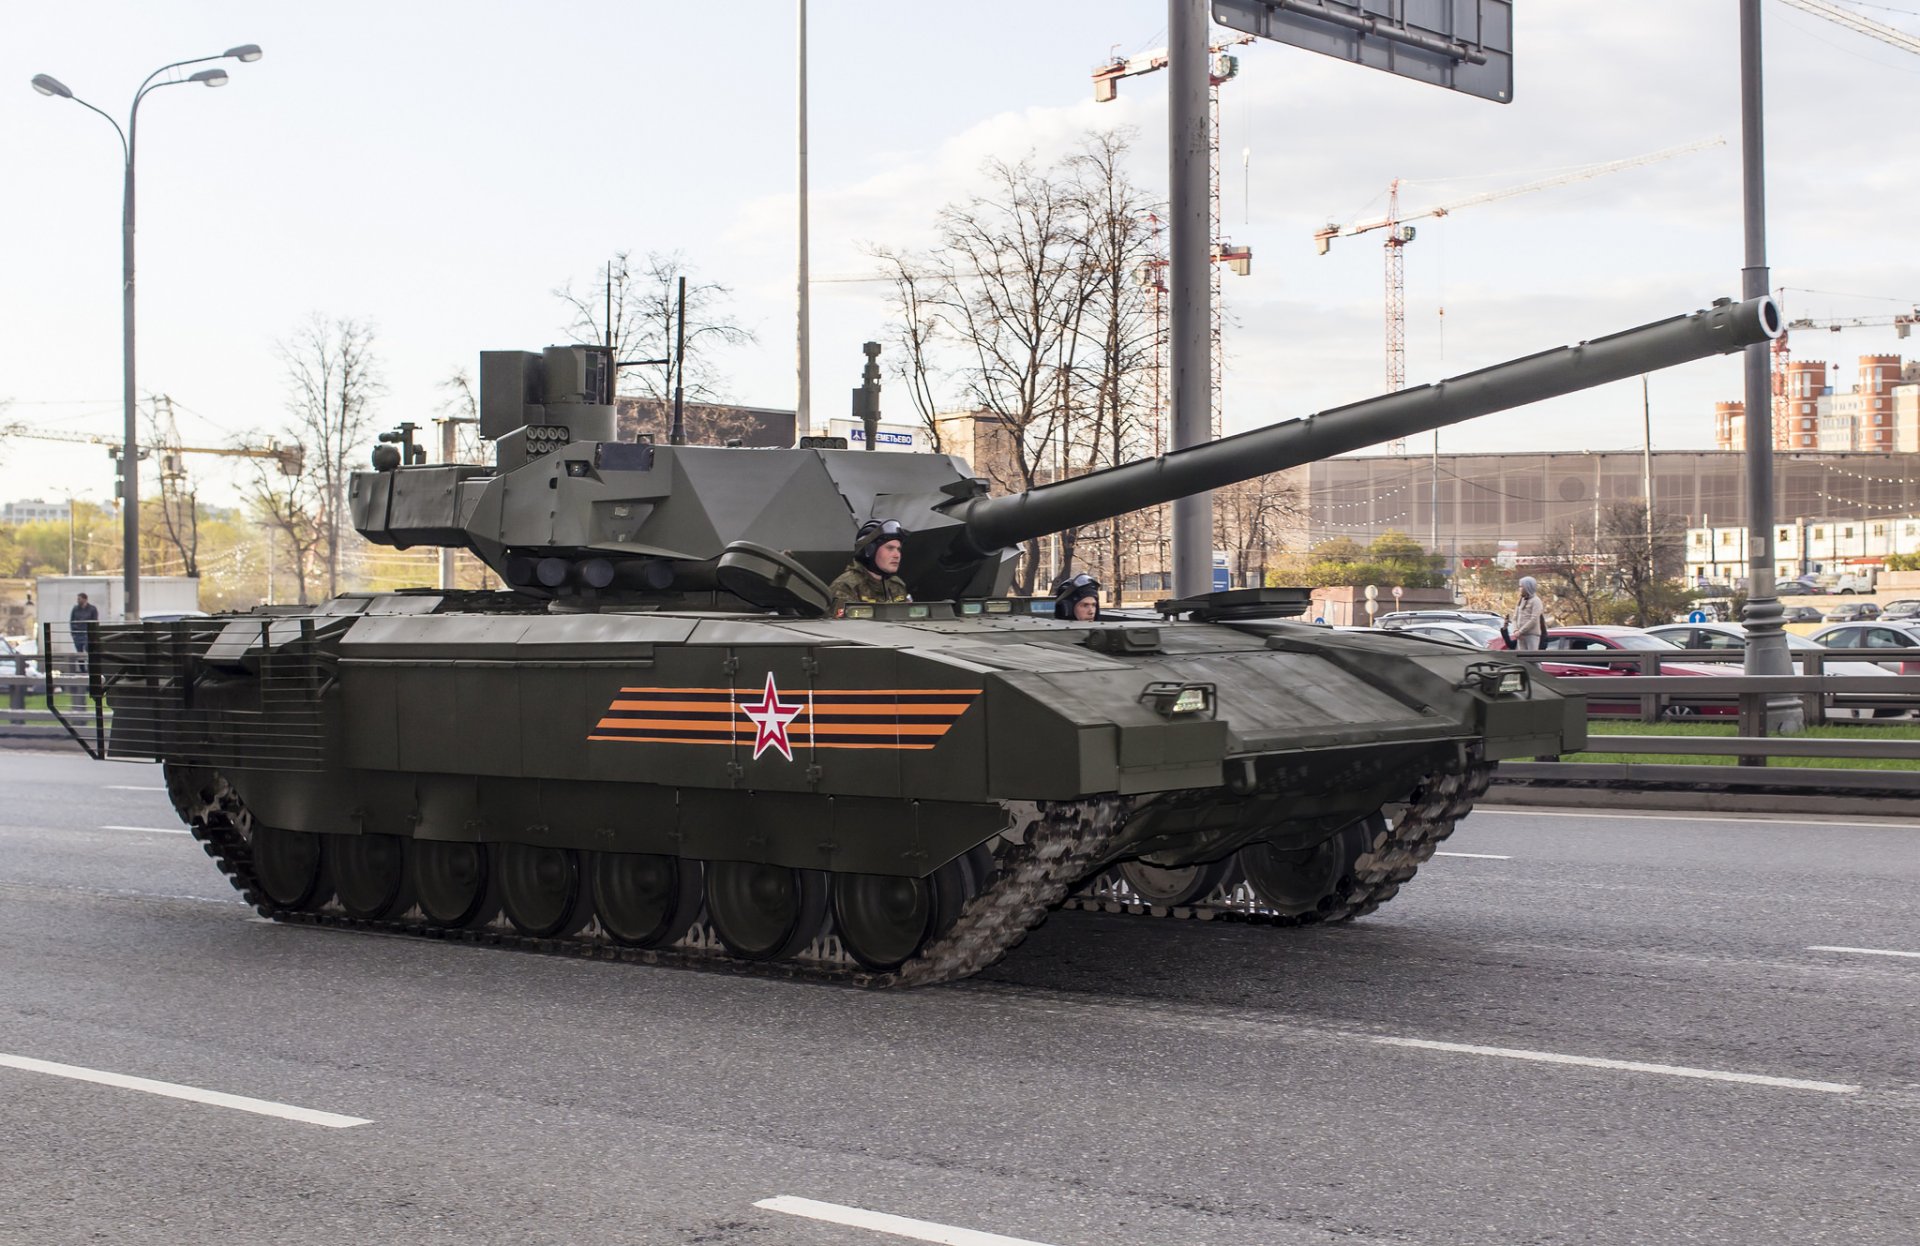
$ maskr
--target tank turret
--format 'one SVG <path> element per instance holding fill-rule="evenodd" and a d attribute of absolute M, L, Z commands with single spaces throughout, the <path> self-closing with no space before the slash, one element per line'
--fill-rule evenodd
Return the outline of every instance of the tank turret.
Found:
<path fill-rule="evenodd" d="M 920 599 L 988 596 L 1005 592 L 1022 541 L 1398 438 L 1765 341 L 1781 332 L 1778 308 L 1765 297 L 1738 303 L 1723 299 L 1704 310 L 1013 495 L 989 498 L 987 485 L 958 457 L 930 454 L 881 454 L 813 447 L 774 450 L 614 441 L 613 360 L 604 347 L 550 347 L 544 353 L 482 352 L 480 430 L 496 447 L 493 466 L 397 463 L 390 452 L 351 480 L 353 524 L 370 541 L 402 548 L 423 545 L 469 549 L 518 592 L 582 605 L 637 599 L 735 606 L 742 593 L 741 559 L 753 564 L 750 578 L 765 578 L 769 559 L 826 581 L 844 565 L 855 529 L 870 516 L 897 519 L 909 530 L 902 575 Z"/>

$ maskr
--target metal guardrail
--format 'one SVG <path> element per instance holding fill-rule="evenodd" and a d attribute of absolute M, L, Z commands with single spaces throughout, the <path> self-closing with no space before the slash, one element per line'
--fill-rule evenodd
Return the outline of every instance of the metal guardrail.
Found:
<path fill-rule="evenodd" d="M 92 717 L 94 710 L 87 677 L 83 674 L 55 674 L 51 680 L 40 674 L 0 674 L 0 697 L 4 698 L 5 708 L 0 710 L 0 746 L 63 748 L 78 747 L 61 720 L 62 711 L 71 722 L 76 716 Z M 46 698 L 50 691 L 62 708 L 61 712 L 48 708 Z M 11 665 L 23 667 L 33 659 L 21 658 Z M 8 665 L 5 659 L 0 659 L 0 670 Z"/>
<path fill-rule="evenodd" d="M 1909 813 L 1920 811 L 1920 769 L 1854 768 L 1769 765 L 1772 758 L 1847 759 L 1920 762 L 1920 740 L 1818 739 L 1772 734 L 1772 722 L 1781 711 L 1800 707 L 1809 726 L 1827 721 L 1834 710 L 1855 714 L 1864 711 L 1911 719 L 1920 709 L 1920 674 L 1840 675 L 1817 673 L 1836 661 L 1920 661 L 1920 648 L 1793 652 L 1803 674 L 1780 676 L 1654 674 L 1667 664 L 1737 663 L 1743 655 L 1729 650 L 1538 650 L 1505 654 L 1527 662 L 1634 668 L 1636 675 L 1564 676 L 1554 681 L 1565 692 L 1639 705 L 1639 712 L 1614 715 L 1657 722 L 1683 710 L 1686 716 L 1718 712 L 1739 718 L 1738 734 L 1729 736 L 1591 735 L 1581 752 L 1654 756 L 1733 757 L 1736 765 L 1662 762 L 1572 762 L 1545 758 L 1502 763 L 1495 774 L 1501 803 L 1591 804 L 1602 790 L 1608 803 L 1630 807 L 1800 813 Z"/>
<path fill-rule="evenodd" d="M 1602 704 L 1637 703 L 1637 710 L 1597 711 L 1590 716 L 1637 718 L 1650 723 L 1701 712 L 1739 716 L 1744 734 L 1766 735 L 1763 697 L 1797 696 L 1804 719 L 1810 726 L 1842 719 L 1920 717 L 1920 674 L 1851 675 L 1823 673 L 1833 662 L 1909 662 L 1920 673 L 1920 648 L 1793 651 L 1792 658 L 1803 674 L 1788 676 L 1714 676 L 1661 674 L 1663 667 L 1674 664 L 1723 666 L 1737 671 L 1743 653 L 1724 649 L 1688 650 L 1538 650 L 1502 651 L 1502 657 L 1537 664 L 1545 663 L 1610 671 L 1629 669 L 1636 673 L 1557 676 L 1562 691 L 1581 694 Z"/>

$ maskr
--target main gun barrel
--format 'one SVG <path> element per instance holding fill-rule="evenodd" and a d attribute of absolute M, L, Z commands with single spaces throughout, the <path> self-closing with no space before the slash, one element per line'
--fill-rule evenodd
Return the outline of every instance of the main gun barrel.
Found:
<path fill-rule="evenodd" d="M 975 499 L 952 508 L 965 525 L 968 542 L 983 554 L 1041 536 L 1424 431 L 1717 354 L 1731 353 L 1778 336 L 1783 329 L 1778 309 L 1769 297 L 1735 303 L 1725 299 L 1704 310 L 1501 364 L 1432 384 L 1405 390 L 1009 496 Z"/>

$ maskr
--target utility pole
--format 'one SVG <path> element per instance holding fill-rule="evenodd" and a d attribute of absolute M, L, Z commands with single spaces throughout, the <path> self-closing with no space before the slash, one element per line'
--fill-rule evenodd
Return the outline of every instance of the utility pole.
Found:
<path fill-rule="evenodd" d="M 797 81 L 798 231 L 798 296 L 796 433 L 802 437 L 813 432 L 810 416 L 810 303 L 808 159 L 807 0 L 797 0 L 798 18 L 797 45 L 798 58 Z"/>
<path fill-rule="evenodd" d="M 1211 432 L 1211 274 L 1209 225 L 1210 129 L 1208 110 L 1208 7 L 1204 0 L 1168 0 L 1169 56 L 1169 125 L 1171 262 L 1170 343 L 1173 448 L 1177 450 L 1209 441 Z M 1173 503 L 1174 596 L 1185 599 L 1211 591 L 1213 512 L 1211 492 L 1177 498 Z"/>
<path fill-rule="evenodd" d="M 1793 671 L 1785 640 L 1783 610 L 1776 597 L 1773 564 L 1773 421 L 1769 343 L 1747 346 L 1744 356 L 1745 429 L 1748 497 L 1746 642 L 1744 668 L 1747 675 L 1790 675 Z M 1740 41 L 1744 242 L 1743 297 L 1765 297 L 1771 289 L 1766 255 L 1761 0 L 1740 0 Z M 1742 724 L 1743 733 L 1761 734 L 1771 727 L 1796 733 L 1805 726 L 1798 698 L 1782 698 L 1777 709 L 1771 703 L 1763 721 Z"/>

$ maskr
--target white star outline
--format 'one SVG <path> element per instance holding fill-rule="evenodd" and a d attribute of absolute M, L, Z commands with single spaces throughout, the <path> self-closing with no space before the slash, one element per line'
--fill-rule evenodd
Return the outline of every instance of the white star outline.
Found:
<path fill-rule="evenodd" d="M 758 703 L 741 701 L 738 707 L 743 716 L 756 725 L 756 737 L 752 759 L 756 760 L 770 747 L 777 749 L 788 762 L 794 760 L 788 736 L 787 725 L 804 712 L 804 704 L 790 704 L 781 702 L 773 673 L 768 671 L 762 698 Z"/>

